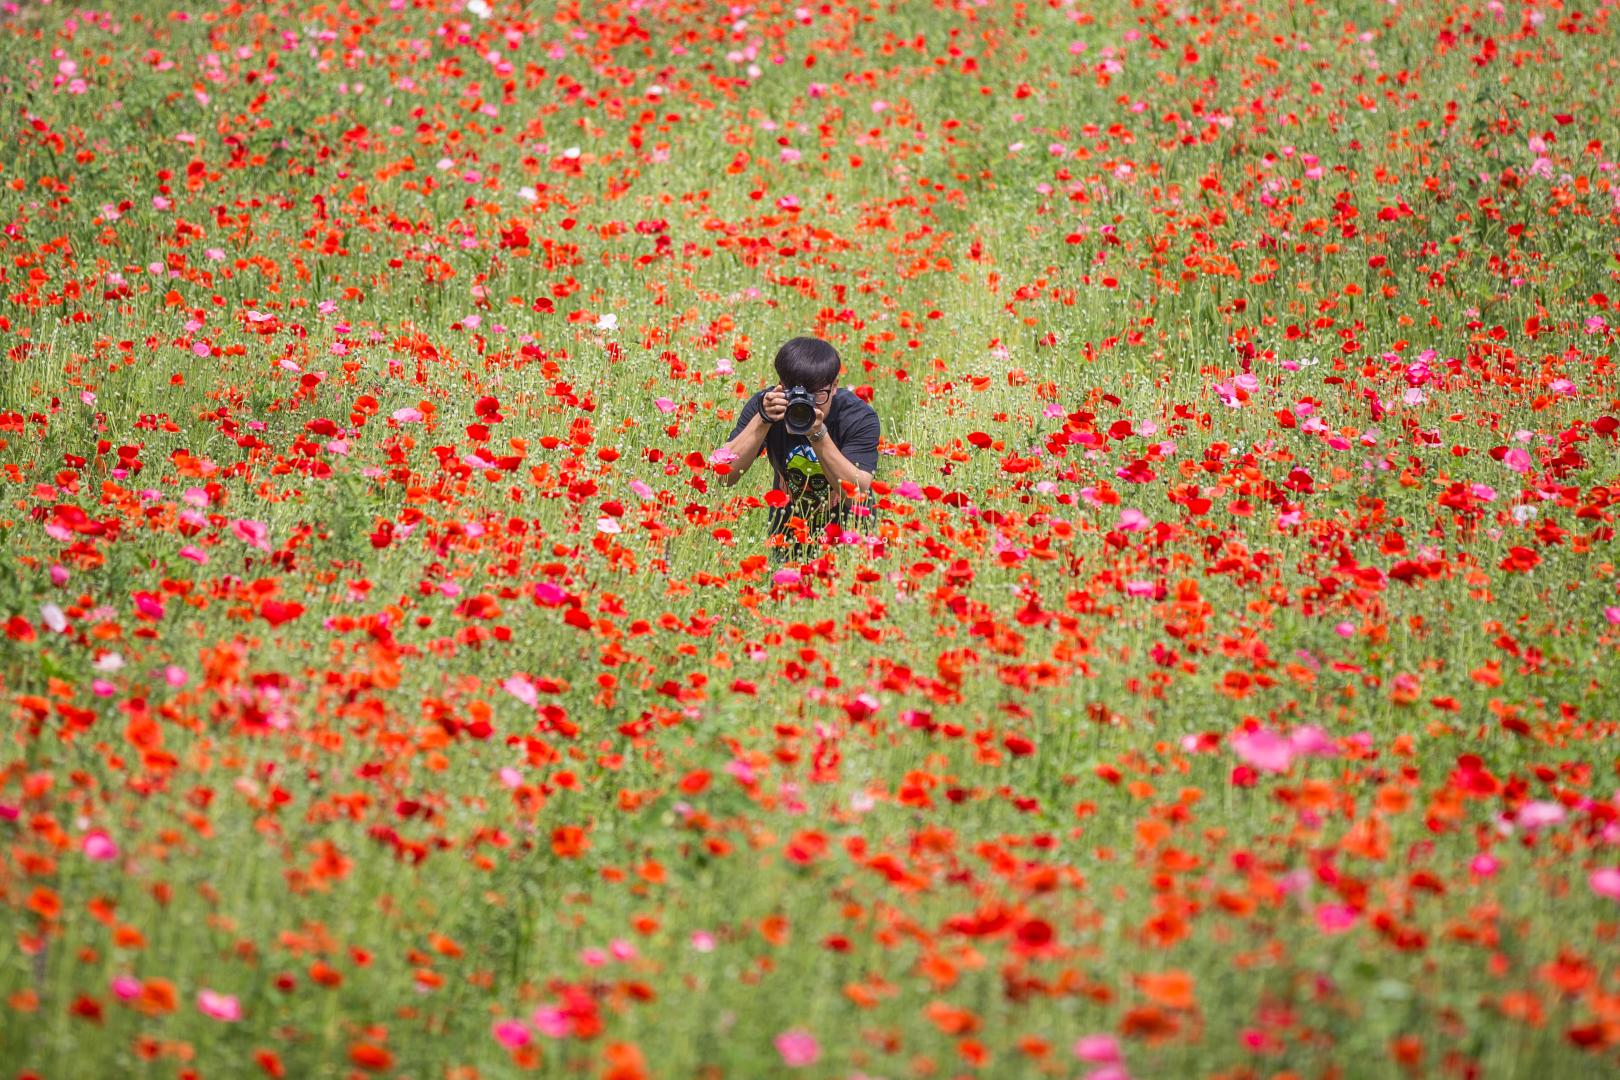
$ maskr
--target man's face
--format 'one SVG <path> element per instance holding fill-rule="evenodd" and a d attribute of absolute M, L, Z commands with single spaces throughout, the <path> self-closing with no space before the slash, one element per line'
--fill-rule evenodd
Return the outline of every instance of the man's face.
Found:
<path fill-rule="evenodd" d="M 824 424 L 830 410 L 830 403 L 837 387 L 837 377 L 835 376 L 832 382 L 821 388 L 811 391 L 816 415 L 816 422 L 818 426 Z"/>
<path fill-rule="evenodd" d="M 814 403 L 818 410 L 822 410 L 828 405 L 838 386 L 838 376 L 835 376 L 831 382 L 820 388 L 812 387 L 807 387 L 812 396 Z M 784 393 L 791 389 L 790 385 L 782 382 L 781 389 Z"/>

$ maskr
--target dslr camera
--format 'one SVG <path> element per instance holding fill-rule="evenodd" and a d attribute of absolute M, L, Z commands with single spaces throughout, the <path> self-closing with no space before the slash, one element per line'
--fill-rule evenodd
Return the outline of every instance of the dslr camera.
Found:
<path fill-rule="evenodd" d="M 807 433 L 814 427 L 816 420 L 814 395 L 802 385 L 797 385 L 787 390 L 787 403 L 784 416 L 784 420 L 787 430 L 793 434 L 802 435 Z"/>

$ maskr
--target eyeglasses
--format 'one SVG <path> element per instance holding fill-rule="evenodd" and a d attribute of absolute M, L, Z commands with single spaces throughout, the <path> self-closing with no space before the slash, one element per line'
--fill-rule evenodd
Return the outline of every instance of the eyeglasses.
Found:
<path fill-rule="evenodd" d="M 835 390 L 835 387 L 830 386 L 814 392 L 813 398 L 817 405 L 825 404 L 829 401 Z"/>

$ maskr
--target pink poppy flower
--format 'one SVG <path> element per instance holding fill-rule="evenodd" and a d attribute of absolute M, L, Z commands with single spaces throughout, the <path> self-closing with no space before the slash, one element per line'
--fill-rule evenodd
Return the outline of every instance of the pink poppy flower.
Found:
<path fill-rule="evenodd" d="M 497 1041 L 503 1046 L 510 1050 L 520 1049 L 532 1040 L 532 1036 L 528 1028 L 520 1022 L 511 1020 L 496 1022 L 492 1027 L 492 1032 Z"/>
<path fill-rule="evenodd" d="M 1320 904 L 1315 911 L 1315 919 L 1319 930 L 1327 934 L 1337 934 L 1349 930 L 1358 920 L 1359 914 L 1355 909 L 1347 905 L 1337 904 Z"/>
<path fill-rule="evenodd" d="M 1337 756 L 1337 748 L 1332 739 L 1320 728 L 1313 725 L 1304 725 L 1294 729 L 1290 734 L 1289 741 L 1295 753 L 1304 756 Z"/>
<path fill-rule="evenodd" d="M 1546 801 L 1531 801 L 1522 806 L 1515 817 L 1515 823 L 1526 829 L 1533 830 L 1562 822 L 1567 814 L 1564 807 L 1558 803 Z"/>
<path fill-rule="evenodd" d="M 538 700 L 538 693 L 537 689 L 527 676 L 519 674 L 508 678 L 502 684 L 502 688 L 525 705 L 532 707 L 536 705 Z"/>
<path fill-rule="evenodd" d="M 1593 892 L 1609 899 L 1620 900 L 1620 867 L 1602 868 L 1592 872 L 1588 879 L 1589 885 Z"/>
<path fill-rule="evenodd" d="M 1110 1064 L 1094 1070 L 1086 1074 L 1085 1080 L 1131 1080 L 1130 1076 L 1121 1064 Z"/>
<path fill-rule="evenodd" d="M 83 841 L 82 850 L 86 857 L 94 861 L 111 861 L 118 857 L 120 850 L 115 842 L 104 832 L 98 831 L 87 834 Z"/>
<path fill-rule="evenodd" d="M 791 1068 L 801 1068 L 814 1064 L 820 1057 L 820 1046 L 812 1034 L 801 1029 L 793 1029 L 779 1034 L 773 1042 L 785 1066 Z"/>
<path fill-rule="evenodd" d="M 1094 1034 L 1082 1037 L 1075 1042 L 1072 1049 L 1074 1056 L 1080 1061 L 1095 1064 L 1114 1064 L 1122 1061 L 1121 1051 L 1117 1040 L 1114 1036 L 1105 1034 Z"/>
<path fill-rule="evenodd" d="M 560 1039 L 568 1034 L 570 1027 L 569 1019 L 566 1013 L 556 1005 L 542 1005 L 535 1010 L 531 1017 L 531 1023 L 539 1033 L 553 1039 Z"/>
<path fill-rule="evenodd" d="M 1264 729 L 1254 732 L 1245 732 L 1232 740 L 1233 751 L 1241 761 L 1260 771 L 1281 773 L 1289 770 L 1296 751 L 1292 743 L 1273 732 Z"/>
<path fill-rule="evenodd" d="M 233 996 L 219 993 L 206 988 L 199 991 L 197 1002 L 198 1009 L 202 1014 L 211 1018 L 227 1022 L 234 1022 L 241 1019 L 241 1009 L 238 999 Z"/>
<path fill-rule="evenodd" d="M 265 523 L 256 520 L 240 519 L 232 522 L 231 526 L 232 534 L 251 547 L 267 552 L 271 550 L 268 540 L 268 529 Z"/>

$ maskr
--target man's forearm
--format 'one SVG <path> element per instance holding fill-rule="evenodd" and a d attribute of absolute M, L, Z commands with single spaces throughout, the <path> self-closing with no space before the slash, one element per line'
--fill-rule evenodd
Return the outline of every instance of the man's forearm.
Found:
<path fill-rule="evenodd" d="M 735 456 L 725 463 L 728 469 L 722 476 L 722 483 L 728 486 L 734 486 L 740 478 L 751 466 L 762 448 L 771 424 L 760 414 L 756 414 L 737 437 L 718 448 L 717 453 L 723 459 L 727 452 Z"/>
<path fill-rule="evenodd" d="M 847 482 L 855 486 L 858 492 L 863 496 L 870 491 L 872 474 L 861 469 L 846 458 L 836 444 L 828 436 L 812 443 L 818 458 L 829 478 L 837 484 L 839 499 L 843 499 L 842 483 Z"/>

